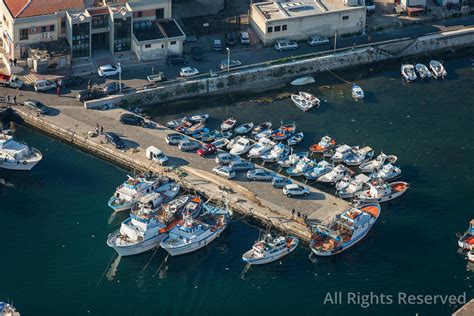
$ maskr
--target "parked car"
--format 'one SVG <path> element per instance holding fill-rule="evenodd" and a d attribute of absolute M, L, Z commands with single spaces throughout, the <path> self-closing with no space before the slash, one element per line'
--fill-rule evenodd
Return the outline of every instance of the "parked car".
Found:
<path fill-rule="evenodd" d="M 313 46 L 324 45 L 329 44 L 329 39 L 326 37 L 321 36 L 317 35 L 313 35 L 309 37 L 307 41 L 309 45 Z"/>
<path fill-rule="evenodd" d="M 254 181 L 258 180 L 261 181 L 268 181 L 272 180 L 275 175 L 275 173 L 264 169 L 258 168 L 257 169 L 249 170 L 247 173 L 247 179 Z"/>
<path fill-rule="evenodd" d="M 166 81 L 167 79 L 166 75 L 162 72 L 158 72 L 158 73 L 150 75 L 147 76 L 147 80 L 154 83 Z"/>
<path fill-rule="evenodd" d="M 49 112 L 49 108 L 39 101 L 37 100 L 31 99 L 27 99 L 24 103 L 24 105 L 34 110 L 39 111 L 37 112 L 43 115 L 48 113 Z"/>
<path fill-rule="evenodd" d="M 45 80 L 37 80 L 34 84 L 34 90 L 37 92 L 39 92 L 51 90 L 56 88 L 57 87 L 56 83 L 50 80 L 49 80 L 43 79 Z"/>
<path fill-rule="evenodd" d="M 215 145 L 211 144 L 207 144 L 197 150 L 197 153 L 198 155 L 203 157 L 204 156 L 211 155 L 217 152 L 217 149 Z"/>
<path fill-rule="evenodd" d="M 122 71 L 121 67 L 118 65 L 116 66 L 108 64 L 107 65 L 103 65 L 98 68 L 98 73 L 99 77 L 105 77 L 114 76 L 120 74 Z"/>
<path fill-rule="evenodd" d="M 113 94 L 117 92 L 123 91 L 126 87 L 127 86 L 123 83 L 113 82 L 107 82 L 103 87 L 103 92 L 108 95 Z"/>
<path fill-rule="evenodd" d="M 220 39 L 214 39 L 212 45 L 212 50 L 215 51 L 222 51 L 223 47 L 222 42 Z"/>
<path fill-rule="evenodd" d="M 309 189 L 306 187 L 302 185 L 296 184 L 289 184 L 285 186 L 284 185 L 283 192 L 286 196 L 290 198 L 294 196 L 308 196 L 310 193 Z"/>
<path fill-rule="evenodd" d="M 366 10 L 368 15 L 369 15 L 375 12 L 376 8 L 374 3 L 373 0 L 365 0 Z"/>
<path fill-rule="evenodd" d="M 250 44 L 250 40 L 249 33 L 247 32 L 241 32 L 240 35 L 240 40 L 241 44 Z"/>
<path fill-rule="evenodd" d="M 150 146 L 146 148 L 146 157 L 150 160 L 158 162 L 160 165 L 164 165 L 167 164 L 168 160 L 169 160 L 167 156 L 159 149 L 153 146 Z"/>
<path fill-rule="evenodd" d="M 180 76 L 183 77 L 191 77 L 199 74 L 199 72 L 196 68 L 188 67 L 182 67 L 180 71 Z"/>
<path fill-rule="evenodd" d="M 276 42 L 274 46 L 276 50 L 280 51 L 289 50 L 295 50 L 298 48 L 298 44 L 294 41 L 290 40 L 280 40 Z"/>
<path fill-rule="evenodd" d="M 106 132 L 105 135 L 105 139 L 106 143 L 111 143 L 115 148 L 120 149 L 125 148 L 125 146 L 124 142 L 121 137 L 116 134 L 112 132 Z"/>
<path fill-rule="evenodd" d="M 145 126 L 145 120 L 141 117 L 133 114 L 127 113 L 121 115 L 119 120 L 122 124 L 126 125 L 141 126 Z"/>
<path fill-rule="evenodd" d="M 236 34 L 233 32 L 227 32 L 226 35 L 226 41 L 228 45 L 235 45 L 237 41 L 236 38 Z"/>
<path fill-rule="evenodd" d="M 92 91 L 86 90 L 82 90 L 76 94 L 76 100 L 80 102 L 97 99 L 102 97 L 105 96 L 102 90 L 90 90 Z"/>
<path fill-rule="evenodd" d="M 233 161 L 240 160 L 241 160 L 241 157 L 237 155 L 235 155 L 228 153 L 221 153 L 217 155 L 215 159 L 215 162 L 220 165 L 226 165 Z"/>
<path fill-rule="evenodd" d="M 171 133 L 166 136 L 166 143 L 169 145 L 177 145 L 182 141 L 188 138 L 184 135 L 176 133 Z"/>
<path fill-rule="evenodd" d="M 200 47 L 195 47 L 197 46 L 193 47 L 192 46 L 190 53 L 191 51 L 191 57 L 195 60 L 200 61 L 198 60 L 202 60 L 203 56 L 203 49 Z"/>
<path fill-rule="evenodd" d="M 240 66 L 242 63 L 238 60 L 230 59 L 229 62 L 229 68 L 232 68 Z M 228 68 L 227 63 L 228 65 L 228 60 L 226 59 L 224 60 L 222 60 L 219 66 L 220 69 L 222 70 L 226 70 Z"/>
<path fill-rule="evenodd" d="M 242 160 L 238 160 L 230 162 L 229 166 L 232 170 L 237 171 L 246 171 L 250 170 L 254 168 L 254 164 L 248 161 Z"/>
<path fill-rule="evenodd" d="M 212 170 L 214 174 L 219 175 L 226 178 L 230 180 L 231 179 L 235 177 L 236 175 L 235 171 L 228 166 L 218 166 L 212 169 Z"/>
<path fill-rule="evenodd" d="M 274 176 L 272 180 L 272 186 L 277 189 L 281 189 L 287 185 L 290 184 L 292 184 L 292 181 L 288 178 L 283 177 L 279 176 Z"/>
<path fill-rule="evenodd" d="M 182 65 L 186 65 L 188 63 L 188 59 L 182 56 L 176 55 L 169 55 L 167 58 L 167 64 L 170 66 Z"/>
<path fill-rule="evenodd" d="M 200 143 L 196 141 L 192 140 L 186 138 L 186 139 L 181 140 L 178 145 L 178 148 L 182 151 L 191 151 L 196 150 L 200 147 Z"/>
<path fill-rule="evenodd" d="M 84 78 L 77 76 L 67 76 L 69 77 L 64 77 L 59 79 L 58 81 L 61 88 L 64 88 L 78 86 L 82 84 L 85 81 Z"/>

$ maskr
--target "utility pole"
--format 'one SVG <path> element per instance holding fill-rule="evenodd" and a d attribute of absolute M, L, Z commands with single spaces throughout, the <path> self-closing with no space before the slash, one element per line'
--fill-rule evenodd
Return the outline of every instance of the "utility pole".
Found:
<path fill-rule="evenodd" d="M 227 56 L 228 54 L 227 59 L 227 72 L 230 72 L 230 48 L 228 47 L 226 47 L 226 49 L 228 53 Z"/>
<path fill-rule="evenodd" d="M 337 31 L 335 31 L 334 40 L 334 46 L 333 51 L 335 52 L 336 51 L 337 41 Z"/>

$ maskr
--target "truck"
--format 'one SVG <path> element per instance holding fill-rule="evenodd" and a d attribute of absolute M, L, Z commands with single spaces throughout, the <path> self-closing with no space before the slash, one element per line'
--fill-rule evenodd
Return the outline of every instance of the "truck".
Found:
<path fill-rule="evenodd" d="M 19 76 L 14 75 L 12 76 L 4 74 L 0 74 L 0 85 L 12 88 L 20 89 L 24 86 L 24 82 L 17 77 Z"/>
<path fill-rule="evenodd" d="M 147 80 L 150 82 L 156 83 L 164 81 L 168 80 L 167 79 L 166 75 L 163 72 L 159 72 L 159 73 L 147 76 Z"/>

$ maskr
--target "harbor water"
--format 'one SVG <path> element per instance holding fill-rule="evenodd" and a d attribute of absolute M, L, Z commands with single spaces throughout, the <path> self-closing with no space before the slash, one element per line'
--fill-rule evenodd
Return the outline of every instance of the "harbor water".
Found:
<path fill-rule="evenodd" d="M 398 199 L 383 204 L 379 221 L 361 243 L 341 254 L 327 258 L 314 258 L 304 244 L 283 260 L 267 265 L 247 268 L 240 258 L 259 236 L 259 228 L 242 221 L 233 222 L 222 236 L 205 249 L 186 256 L 167 258 L 163 249 L 132 257 L 118 258 L 106 244 L 107 235 L 118 228 L 127 215 L 112 216 L 106 202 L 117 186 L 126 178 L 127 172 L 58 141 L 23 127 L 18 128 L 16 137 L 39 149 L 45 158 L 30 172 L 13 172 L 0 169 L 0 221 L 2 226 L 0 300 L 11 300 L 24 315 L 291 315 L 415 315 L 447 315 L 460 306 L 455 304 L 407 304 L 398 301 L 399 293 L 418 295 L 466 295 L 467 301 L 474 296 L 472 270 L 463 254 L 458 253 L 456 233 L 464 231 L 474 216 L 474 174 L 471 163 L 474 152 L 473 114 L 474 72 L 471 50 L 445 59 L 448 79 L 404 84 L 400 78 L 398 63 L 383 64 L 337 73 L 346 80 L 357 82 L 366 92 L 366 100 L 355 102 L 350 96 L 350 85 L 329 74 L 318 76 L 314 86 L 301 88 L 318 96 L 322 101 L 321 108 L 304 114 L 286 98 L 269 103 L 254 101 L 275 99 L 278 95 L 299 91 L 292 86 L 262 94 L 213 100 L 199 99 L 186 103 L 166 105 L 146 110 L 156 119 L 162 122 L 189 114 L 207 113 L 211 115 L 210 125 L 217 127 L 225 117 L 235 116 L 241 123 L 271 120 L 275 124 L 294 122 L 305 134 L 305 141 L 297 147 L 303 151 L 326 134 L 338 141 L 353 145 L 369 145 L 378 152 L 397 155 L 402 172 L 401 180 L 411 183 L 409 191 Z M 392 295 L 393 303 L 374 298 L 364 305 L 370 293 Z M 342 303 L 328 298 L 328 292 L 333 299 L 336 292 L 341 292 Z M 416 60 L 428 63 L 429 56 Z"/>

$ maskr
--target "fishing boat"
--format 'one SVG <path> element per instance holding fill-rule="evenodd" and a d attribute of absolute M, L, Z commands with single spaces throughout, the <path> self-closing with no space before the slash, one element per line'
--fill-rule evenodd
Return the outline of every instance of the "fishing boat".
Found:
<path fill-rule="evenodd" d="M 242 135 L 246 134 L 251 131 L 254 126 L 254 123 L 250 122 L 249 122 L 241 125 L 236 128 L 235 127 L 234 133 L 237 135 Z"/>
<path fill-rule="evenodd" d="M 298 78 L 292 81 L 290 84 L 294 86 L 300 86 L 315 83 L 315 79 L 313 77 L 309 76 L 305 76 L 305 77 Z"/>
<path fill-rule="evenodd" d="M 184 131 L 194 125 L 195 124 L 188 121 L 185 121 L 183 124 L 179 125 L 176 128 L 175 126 L 175 130 L 179 132 L 183 132 L 184 134 Z"/>
<path fill-rule="evenodd" d="M 342 198 L 353 198 L 357 193 L 363 189 L 366 184 L 370 179 L 369 177 L 363 174 L 360 174 L 351 179 L 351 180 L 348 186 L 342 189 L 338 190 L 337 194 Z"/>
<path fill-rule="evenodd" d="M 248 157 L 251 158 L 258 158 L 265 153 L 269 151 L 275 146 L 275 142 L 267 138 L 261 138 L 250 150 L 248 153 Z"/>
<path fill-rule="evenodd" d="M 198 250 L 206 246 L 218 237 L 224 231 L 227 226 L 228 222 L 226 215 L 216 215 L 210 221 L 206 222 L 192 218 L 189 213 L 184 213 L 184 217 L 168 234 L 160 243 L 161 247 L 165 250 L 172 256 L 184 255 Z"/>
<path fill-rule="evenodd" d="M 393 155 L 387 155 L 382 152 L 382 153 L 377 156 L 376 159 L 372 160 L 369 161 L 360 165 L 359 168 L 363 173 L 371 173 L 377 171 L 383 167 L 383 166 L 386 162 L 393 163 L 397 161 L 397 157 Z"/>
<path fill-rule="evenodd" d="M 4 302 L 0 302 L 0 316 L 20 316 L 20 314 L 15 307 L 11 304 Z"/>
<path fill-rule="evenodd" d="M 268 129 L 268 130 L 261 132 L 257 134 L 253 135 L 253 138 L 257 141 L 258 141 L 263 138 L 271 138 L 271 136 L 273 132 L 271 129 Z"/>
<path fill-rule="evenodd" d="M 133 207 L 132 205 L 131 211 L 134 211 L 144 206 L 152 210 L 155 210 L 159 208 L 164 204 L 167 203 L 176 197 L 180 189 L 180 185 L 173 181 L 171 181 L 164 184 L 155 190 L 140 197 L 137 201 Z"/>
<path fill-rule="evenodd" d="M 198 132 L 204 128 L 205 128 L 205 123 L 203 122 L 199 122 L 195 123 L 191 126 L 183 129 L 182 132 L 183 132 L 187 135 L 192 135 L 193 133 Z"/>
<path fill-rule="evenodd" d="M 309 156 L 307 152 L 300 152 L 298 153 L 290 154 L 290 155 L 283 157 L 279 160 L 276 162 L 283 168 L 289 168 L 294 166 L 302 159 Z"/>
<path fill-rule="evenodd" d="M 415 67 L 411 64 L 402 64 L 401 69 L 401 74 L 404 79 L 408 82 L 416 81 L 417 77 L 415 70 Z"/>
<path fill-rule="evenodd" d="M 230 151 L 230 154 L 236 155 L 240 156 L 245 154 L 255 145 L 254 141 L 246 137 L 241 137 L 235 144 Z"/>
<path fill-rule="evenodd" d="M 227 119 L 220 125 L 221 131 L 223 131 L 223 132 L 232 130 L 236 124 L 237 120 L 233 117 L 232 117 Z"/>
<path fill-rule="evenodd" d="M 221 138 L 217 139 L 210 144 L 213 144 L 216 148 L 220 149 L 224 148 L 229 142 L 229 140 L 225 138 Z"/>
<path fill-rule="evenodd" d="M 466 250 L 473 250 L 474 248 L 474 220 L 473 218 L 470 222 L 469 227 L 463 235 L 459 238 L 458 242 L 458 246 L 463 249 Z"/>
<path fill-rule="evenodd" d="M 418 62 L 415 66 L 416 71 L 421 79 L 428 79 L 432 77 L 432 75 L 427 66 L 423 64 L 419 63 Z"/>
<path fill-rule="evenodd" d="M 184 207 L 190 200 L 190 196 L 184 196 L 170 202 L 170 207 L 165 207 L 157 209 L 151 208 L 144 204 L 139 204 L 139 208 L 131 211 L 130 217 L 122 222 L 120 229 L 110 234 L 107 240 L 107 245 L 117 251 L 120 256 L 127 256 L 139 254 L 153 249 L 159 246 L 162 239 L 167 236 L 169 231 L 177 225 L 182 216 L 182 211 Z"/>
<path fill-rule="evenodd" d="M 203 135 L 208 134 L 210 130 L 209 129 L 204 127 L 204 128 L 201 129 L 197 131 L 193 132 L 191 136 L 196 139 L 201 139 Z"/>
<path fill-rule="evenodd" d="M 341 214 L 337 215 L 333 222 L 327 226 L 318 225 L 314 231 L 310 245 L 311 250 L 318 256 L 331 256 L 339 253 L 353 246 L 364 238 L 376 222 L 380 214 L 381 209 L 379 204 L 372 203 L 359 206 L 353 206 Z"/>
<path fill-rule="evenodd" d="M 320 153 L 324 152 L 328 150 L 336 145 L 336 141 L 330 137 L 329 136 L 326 136 L 322 137 L 319 143 L 315 144 L 310 147 L 310 151 L 314 153 Z"/>
<path fill-rule="evenodd" d="M 261 123 L 253 127 L 252 131 L 252 135 L 256 135 L 265 131 L 266 131 L 270 130 L 272 126 L 272 122 L 271 121 L 268 121 Z"/>
<path fill-rule="evenodd" d="M 352 97 L 357 100 L 359 99 L 363 99 L 365 96 L 363 89 L 358 85 L 354 84 L 351 89 Z"/>
<path fill-rule="evenodd" d="M 342 190 L 348 187 L 352 179 L 350 174 L 345 174 L 342 178 L 342 179 L 337 182 L 336 181 L 335 187 L 336 191 Z"/>
<path fill-rule="evenodd" d="M 431 60 L 429 64 L 429 66 L 435 78 L 443 78 L 443 79 L 447 76 L 447 72 L 444 67 L 442 63 L 436 60 Z"/>
<path fill-rule="evenodd" d="M 388 183 L 383 180 L 379 178 L 367 183 L 370 189 L 363 191 L 359 192 L 356 196 L 360 201 L 369 203 L 374 202 L 380 203 L 394 199 L 400 196 L 406 192 L 409 188 L 409 184 L 401 181 L 397 182 Z"/>
<path fill-rule="evenodd" d="M 260 157 L 263 161 L 268 162 L 275 162 L 279 160 L 288 154 L 290 150 L 288 147 L 280 143 L 274 146 L 270 151 L 263 154 Z"/>
<path fill-rule="evenodd" d="M 335 167 L 329 172 L 319 177 L 318 177 L 317 181 L 327 183 L 334 183 L 338 181 L 343 178 L 343 177 L 347 172 L 348 171 L 347 167 L 346 167 L 342 165 L 338 165 Z"/>
<path fill-rule="evenodd" d="M 117 188 L 113 196 L 109 199 L 108 204 L 115 212 L 129 210 L 137 203 L 140 198 L 155 191 L 160 187 L 168 182 L 168 178 L 163 178 L 156 176 L 152 175 L 148 175 L 143 177 L 136 177 L 126 176 L 129 178 Z"/>
<path fill-rule="evenodd" d="M 278 129 L 272 132 L 271 137 L 276 141 L 280 141 L 284 140 L 288 138 L 294 134 L 296 129 L 296 125 L 294 123 L 292 124 L 288 124 L 280 126 Z"/>
<path fill-rule="evenodd" d="M 468 261 L 472 263 L 474 263 L 474 250 L 470 250 L 467 255 Z"/>
<path fill-rule="evenodd" d="M 402 172 L 400 168 L 393 165 L 394 164 L 389 163 L 389 164 L 384 165 L 381 169 L 371 175 L 374 178 L 381 178 L 385 180 L 390 180 L 397 177 L 401 175 Z"/>
<path fill-rule="evenodd" d="M 195 115 L 186 117 L 186 119 L 188 122 L 195 123 L 204 123 L 208 120 L 209 116 L 209 114 L 198 114 L 200 115 Z"/>
<path fill-rule="evenodd" d="M 294 167 L 289 167 L 286 171 L 289 176 L 300 176 L 310 169 L 315 165 L 314 161 L 306 157 L 303 157 L 298 161 Z"/>
<path fill-rule="evenodd" d="M 296 145 L 302 142 L 304 138 L 304 134 L 302 131 L 294 134 L 287 139 L 287 144 L 291 146 Z"/>
<path fill-rule="evenodd" d="M 292 236 L 278 236 L 274 237 L 270 234 L 267 234 L 263 239 L 255 242 L 251 250 L 248 251 L 243 254 L 242 259 L 245 262 L 251 265 L 258 265 L 270 263 L 275 261 L 287 255 L 297 248 L 299 241 L 296 237 Z"/>
<path fill-rule="evenodd" d="M 221 135 L 222 138 L 229 139 L 232 137 L 233 133 L 232 131 L 224 131 L 226 132 L 222 132 Z"/>
<path fill-rule="evenodd" d="M 182 118 L 170 121 L 167 122 L 166 125 L 168 128 L 174 129 L 179 126 L 185 123 L 186 121 L 186 117 L 184 117 Z"/>
<path fill-rule="evenodd" d="M 216 138 L 220 138 L 221 134 L 221 132 L 217 130 L 213 130 L 201 136 L 201 140 L 205 142 L 211 142 L 215 140 Z"/>
<path fill-rule="evenodd" d="M 334 167 L 333 165 L 328 162 L 324 160 L 321 160 L 321 161 L 317 163 L 317 165 L 310 169 L 306 172 L 304 173 L 304 177 L 308 180 L 316 180 L 320 177 L 332 171 Z"/>
<path fill-rule="evenodd" d="M 357 166 L 368 161 L 368 160 L 372 159 L 374 155 L 374 151 L 371 147 L 367 146 L 365 146 L 365 147 L 351 151 L 348 156 L 346 156 L 343 160 L 344 163 L 349 166 Z"/>
<path fill-rule="evenodd" d="M 0 133 L 0 168 L 12 170 L 22 170 L 27 171 L 32 169 L 36 164 L 42 160 L 42 155 L 40 151 L 36 149 L 15 141 L 12 136 L 5 133 Z"/>
<path fill-rule="evenodd" d="M 335 153 L 331 156 L 331 160 L 334 162 L 341 162 L 351 155 L 353 155 L 353 152 L 359 149 L 359 147 L 357 146 L 352 147 L 344 144 L 335 149 Z"/>
<path fill-rule="evenodd" d="M 320 103 L 320 100 L 312 95 L 308 93 L 303 92 L 299 92 L 299 94 L 298 95 L 294 94 L 291 95 L 291 99 L 296 106 L 305 112 L 309 111 L 310 110 L 314 107 L 319 107 Z"/>
<path fill-rule="evenodd" d="M 226 148 L 230 150 L 236 143 L 239 139 L 243 137 L 244 136 L 237 136 L 229 140 L 229 142 L 226 146 Z"/>

